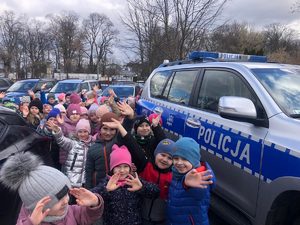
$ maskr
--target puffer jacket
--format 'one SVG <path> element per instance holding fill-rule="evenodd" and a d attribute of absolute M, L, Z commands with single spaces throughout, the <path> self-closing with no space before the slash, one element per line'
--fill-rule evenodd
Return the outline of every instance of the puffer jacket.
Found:
<path fill-rule="evenodd" d="M 85 182 L 85 166 L 86 162 L 87 152 L 91 145 L 93 144 L 92 137 L 90 136 L 88 141 L 85 142 L 77 140 L 74 140 L 64 137 L 61 131 L 61 129 L 59 132 L 55 133 L 53 131 L 53 136 L 54 136 L 56 140 L 58 145 L 61 147 L 61 151 L 66 151 L 68 152 L 66 161 L 62 167 L 62 170 L 70 180 L 72 186 L 75 187 L 81 187 Z"/>
<path fill-rule="evenodd" d="M 215 179 L 213 174 L 213 184 L 204 189 L 200 188 L 185 187 L 183 186 L 185 175 L 178 179 L 174 175 L 169 189 L 169 197 L 167 205 L 167 215 L 168 225 L 209 225 L 208 212 L 210 201 L 210 192 L 215 184 Z M 202 166 L 205 166 L 205 168 L 211 170 L 210 166 L 206 163 L 201 163 Z"/>
<path fill-rule="evenodd" d="M 159 189 L 157 185 L 152 183 L 141 180 L 143 187 L 139 190 L 134 192 L 126 190 L 130 186 L 126 185 L 120 187 L 114 191 L 109 192 L 105 189 L 109 179 L 105 179 L 94 188 L 90 191 L 100 194 L 103 198 L 105 203 L 104 213 L 103 215 L 104 225 L 141 225 L 142 223 L 141 213 L 142 201 L 143 198 L 156 198 L 159 194 Z"/>

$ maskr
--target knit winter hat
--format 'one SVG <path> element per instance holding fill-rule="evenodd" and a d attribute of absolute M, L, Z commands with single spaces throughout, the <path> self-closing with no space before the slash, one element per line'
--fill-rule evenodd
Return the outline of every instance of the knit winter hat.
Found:
<path fill-rule="evenodd" d="M 91 129 L 89 121 L 86 119 L 80 119 L 76 125 L 76 133 L 80 130 L 87 130 L 89 134 L 91 133 Z"/>
<path fill-rule="evenodd" d="M 98 110 L 99 105 L 95 103 L 94 103 L 89 107 L 88 112 L 89 116 L 91 114 L 96 114 L 97 108 Z"/>
<path fill-rule="evenodd" d="M 79 104 L 70 104 L 67 109 L 67 116 L 69 117 L 74 114 L 79 114 L 80 116 L 81 112 L 81 109 Z"/>
<path fill-rule="evenodd" d="M 117 120 L 119 119 L 117 115 L 115 113 L 109 112 L 103 115 L 99 124 L 100 128 L 103 126 L 103 122 L 113 122 L 112 119 L 113 118 Z"/>
<path fill-rule="evenodd" d="M 143 123 L 145 122 L 145 123 L 149 124 L 149 126 L 151 125 L 148 119 L 145 115 L 142 116 L 136 119 L 135 123 L 134 124 L 134 129 L 135 133 L 137 132 L 137 128 Z"/>
<path fill-rule="evenodd" d="M 152 120 L 156 118 L 158 118 L 156 117 L 160 115 L 159 114 L 153 113 L 151 114 L 150 114 L 148 118 L 150 123 L 151 124 L 152 124 Z M 162 118 L 160 118 L 159 123 L 161 127 L 162 125 Z"/>
<path fill-rule="evenodd" d="M 114 144 L 112 147 L 112 151 L 110 155 L 110 171 L 111 171 L 117 166 L 122 164 L 126 164 L 130 166 L 130 168 L 132 163 L 131 156 L 131 155 L 126 146 L 122 145 L 120 148 L 118 145 Z"/>
<path fill-rule="evenodd" d="M 65 107 L 61 104 L 58 104 L 53 107 L 59 109 L 61 113 L 66 113 L 66 111 Z"/>
<path fill-rule="evenodd" d="M 183 137 L 181 138 L 175 142 L 174 147 L 173 157 L 178 156 L 183 158 L 189 161 L 193 166 L 193 168 L 195 168 L 199 167 L 200 163 L 200 158 L 201 158 L 199 145 L 194 139 L 187 137 Z"/>
<path fill-rule="evenodd" d="M 30 103 L 30 96 L 24 96 L 20 97 L 20 102 L 23 103 Z"/>
<path fill-rule="evenodd" d="M 174 146 L 175 142 L 169 139 L 162 139 L 164 140 L 160 141 L 156 148 L 154 152 L 154 156 L 155 156 L 160 153 L 165 153 L 171 155 L 169 156 L 173 156 L 174 148 Z"/>
<path fill-rule="evenodd" d="M 100 105 L 96 111 L 96 114 L 98 118 L 102 118 L 103 115 L 109 112 L 111 112 L 111 109 L 108 105 L 104 104 L 102 105 Z"/>
<path fill-rule="evenodd" d="M 61 93 L 57 96 L 58 100 L 62 101 L 66 99 L 65 98 L 66 94 L 65 93 Z"/>
<path fill-rule="evenodd" d="M 70 104 L 79 104 L 81 102 L 81 98 L 80 97 L 77 93 L 72 93 L 70 96 Z"/>
<path fill-rule="evenodd" d="M 46 116 L 46 120 L 48 120 L 52 117 L 56 118 L 58 114 L 59 116 L 60 114 L 60 110 L 57 108 L 53 108 L 49 113 L 47 117 Z"/>
<path fill-rule="evenodd" d="M 7 160 L 3 165 L 0 172 L 0 182 L 5 186 L 10 189 L 14 190 L 18 190 L 21 199 L 24 205 L 28 210 L 33 211 L 38 201 L 46 196 L 50 196 L 51 200 L 46 206 L 46 208 L 50 208 L 54 205 L 67 194 L 69 189 L 71 186 L 69 180 L 63 173 L 56 169 L 48 166 L 42 165 L 42 162 L 40 158 L 30 152 L 21 153 L 11 156 Z"/>
<path fill-rule="evenodd" d="M 85 115 L 86 114 L 87 116 L 88 112 L 88 109 L 86 107 L 82 107 L 81 105 L 80 110 L 81 108 L 81 114 L 79 115 Z"/>
<path fill-rule="evenodd" d="M 51 98 L 55 99 L 55 95 L 53 93 L 49 93 L 47 96 L 47 100 L 49 100 Z"/>
<path fill-rule="evenodd" d="M 36 98 L 32 100 L 29 104 L 29 109 L 34 106 L 38 108 L 40 113 L 44 112 L 43 111 L 43 104 L 40 99 Z"/>

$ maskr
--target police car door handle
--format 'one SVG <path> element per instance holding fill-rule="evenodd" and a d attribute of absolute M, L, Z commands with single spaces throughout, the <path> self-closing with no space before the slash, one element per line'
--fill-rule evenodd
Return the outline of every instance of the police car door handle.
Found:
<path fill-rule="evenodd" d="M 186 121 L 186 124 L 191 127 L 198 128 L 201 126 L 201 123 L 198 121 L 192 118 L 188 118 Z"/>

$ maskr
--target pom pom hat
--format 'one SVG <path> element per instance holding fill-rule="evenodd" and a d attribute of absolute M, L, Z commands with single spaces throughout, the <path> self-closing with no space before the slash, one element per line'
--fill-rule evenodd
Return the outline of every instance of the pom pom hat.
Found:
<path fill-rule="evenodd" d="M 21 199 L 24 205 L 28 210 L 33 211 L 38 201 L 47 196 L 51 196 L 51 200 L 46 206 L 46 208 L 51 208 L 62 198 L 68 193 L 68 191 L 71 186 L 69 180 L 63 173 L 56 169 L 48 166 L 42 165 L 41 159 L 37 156 L 29 152 L 24 153 L 20 153 L 13 156 L 9 157 L 2 167 L 0 173 L 0 182 L 5 186 L 13 190 L 18 190 Z"/>
<path fill-rule="evenodd" d="M 175 142 L 174 147 L 173 157 L 178 156 L 183 158 L 187 160 L 192 164 L 193 168 L 196 168 L 200 166 L 200 150 L 199 145 L 194 139 L 186 137 L 182 137 L 184 138 L 181 138 Z"/>
<path fill-rule="evenodd" d="M 29 104 L 29 109 L 34 106 L 38 108 L 40 113 L 44 112 L 43 111 L 43 104 L 40 99 L 36 98 L 32 100 Z"/>
<path fill-rule="evenodd" d="M 131 167 L 132 162 L 130 153 L 127 148 L 127 147 L 123 145 L 124 146 L 119 147 L 118 145 L 114 144 L 112 147 L 112 151 L 110 155 L 110 171 L 111 171 L 117 166 L 122 164 L 126 164 L 130 166 L 128 167 Z"/>

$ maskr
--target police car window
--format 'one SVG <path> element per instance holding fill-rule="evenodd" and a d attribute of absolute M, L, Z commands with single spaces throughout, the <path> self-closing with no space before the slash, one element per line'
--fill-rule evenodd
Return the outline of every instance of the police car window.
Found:
<path fill-rule="evenodd" d="M 191 93 L 198 71 L 180 71 L 176 72 L 171 85 L 167 99 L 172 102 L 188 105 Z"/>
<path fill-rule="evenodd" d="M 197 102 L 197 107 L 210 111 L 217 112 L 218 110 L 218 104 L 220 97 L 225 96 L 235 96 L 244 97 L 255 101 L 255 99 L 244 82 L 240 78 L 234 74 L 228 71 L 206 70 L 203 79 L 200 91 Z"/>
<path fill-rule="evenodd" d="M 150 91 L 151 97 L 160 97 L 162 96 L 162 92 L 164 88 L 165 84 L 172 73 L 171 71 L 160 71 L 162 72 L 157 72 L 152 78 L 150 82 Z"/>

